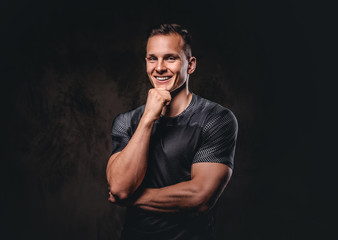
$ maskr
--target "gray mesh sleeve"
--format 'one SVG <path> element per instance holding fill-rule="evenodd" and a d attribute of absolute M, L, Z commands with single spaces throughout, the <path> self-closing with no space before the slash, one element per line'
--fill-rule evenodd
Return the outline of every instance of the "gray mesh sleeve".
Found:
<path fill-rule="evenodd" d="M 112 152 L 111 154 L 122 151 L 124 148 L 128 143 L 131 137 L 129 136 L 128 131 L 128 130 L 130 126 L 126 123 L 124 114 L 119 114 L 114 120 L 112 126 L 112 130 L 111 134 L 112 140 Z"/>
<path fill-rule="evenodd" d="M 234 159 L 236 143 L 238 127 L 237 120 L 233 113 L 229 110 L 223 110 L 219 112 L 211 115 L 207 120 L 202 130 L 202 140 L 201 145 L 194 157 L 193 163 L 204 162 L 212 162 L 223 163 L 227 165 L 231 168 L 235 167 L 234 166 Z"/>

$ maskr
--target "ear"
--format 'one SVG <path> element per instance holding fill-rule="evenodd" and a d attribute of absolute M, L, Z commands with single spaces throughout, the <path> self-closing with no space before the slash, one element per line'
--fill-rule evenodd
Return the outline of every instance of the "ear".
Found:
<path fill-rule="evenodd" d="M 196 67 L 196 58 L 194 57 L 190 57 L 188 64 L 188 68 L 187 73 L 190 74 L 191 74 L 195 71 Z"/>

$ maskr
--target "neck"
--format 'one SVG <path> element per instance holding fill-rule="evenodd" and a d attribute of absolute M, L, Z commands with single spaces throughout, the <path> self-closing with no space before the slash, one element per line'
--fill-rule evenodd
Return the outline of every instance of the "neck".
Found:
<path fill-rule="evenodd" d="M 162 114 L 163 115 L 167 117 L 173 117 L 178 115 L 186 109 L 190 103 L 190 102 L 192 98 L 192 93 L 189 91 L 188 84 L 187 82 L 184 84 L 178 89 L 172 92 L 171 93 L 172 100 L 171 101 L 169 105 L 163 109 Z"/>

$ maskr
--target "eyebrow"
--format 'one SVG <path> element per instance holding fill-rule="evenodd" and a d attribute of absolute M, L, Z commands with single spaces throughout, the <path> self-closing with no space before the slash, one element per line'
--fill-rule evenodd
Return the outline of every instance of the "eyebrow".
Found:
<path fill-rule="evenodd" d="M 164 57 L 164 58 L 172 56 L 179 58 L 180 58 L 179 54 L 175 53 L 167 53 L 169 54 L 165 54 Z M 154 54 L 147 54 L 146 57 L 158 57 Z"/>

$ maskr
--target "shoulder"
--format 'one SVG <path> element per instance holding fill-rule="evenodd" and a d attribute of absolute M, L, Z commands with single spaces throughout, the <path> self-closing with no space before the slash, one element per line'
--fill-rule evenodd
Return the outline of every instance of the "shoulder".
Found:
<path fill-rule="evenodd" d="M 228 125 L 228 124 L 232 125 L 237 129 L 238 124 L 237 119 L 235 115 L 230 109 L 210 100 L 201 97 L 196 95 L 196 111 L 200 113 L 205 116 L 204 126 L 217 124 L 217 122 L 221 123 L 221 125 L 225 124 Z"/>
<path fill-rule="evenodd" d="M 116 124 L 123 123 L 121 124 L 127 125 L 125 124 L 131 125 L 134 123 L 138 124 L 139 121 L 144 111 L 145 105 L 141 105 L 141 106 L 126 112 L 118 114 L 113 121 L 113 125 Z"/>

